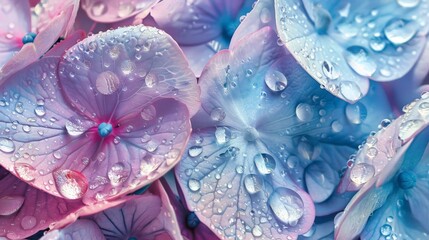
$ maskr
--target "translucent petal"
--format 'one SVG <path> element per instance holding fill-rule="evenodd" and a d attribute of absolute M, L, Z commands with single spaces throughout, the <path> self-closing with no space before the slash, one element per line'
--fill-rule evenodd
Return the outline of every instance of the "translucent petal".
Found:
<path fill-rule="evenodd" d="M 56 230 L 49 232 L 42 237 L 41 240 L 59 240 L 64 239 L 83 240 L 88 239 L 98 240 L 102 240 L 106 239 L 98 226 L 94 221 L 85 219 L 80 219 L 61 230 Z"/>

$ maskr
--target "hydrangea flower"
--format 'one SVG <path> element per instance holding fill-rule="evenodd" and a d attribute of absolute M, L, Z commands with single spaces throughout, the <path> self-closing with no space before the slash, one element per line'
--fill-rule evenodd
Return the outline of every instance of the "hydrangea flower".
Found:
<path fill-rule="evenodd" d="M 390 81 L 404 76 L 414 65 L 419 58 L 426 43 L 429 26 L 427 19 L 427 14 L 429 7 L 429 1 L 405 1 L 401 0 L 365 1 L 347 1 L 335 2 L 315 0 L 275 0 L 277 27 L 279 35 L 291 53 L 313 78 L 333 94 L 350 102 L 355 102 L 367 93 L 370 78 L 379 81 Z"/>
<path fill-rule="evenodd" d="M 152 9 L 151 14 L 155 22 L 155 26 L 166 31 L 178 42 L 187 56 L 191 66 L 197 76 L 199 77 L 204 66 L 213 55 L 220 50 L 228 48 L 232 36 L 239 24 L 242 16 L 250 11 L 254 0 L 220 0 L 216 1 L 208 0 L 163 0 Z"/>
<path fill-rule="evenodd" d="M 46 234 L 41 240 L 71 239 L 76 240 L 92 239 L 92 240 L 115 239 L 127 239 L 131 240 L 136 239 L 177 240 L 183 239 L 180 234 L 180 230 L 177 221 L 176 216 L 166 192 L 159 181 L 155 181 L 151 186 L 144 194 L 131 196 L 126 202 L 102 212 L 82 218 L 70 225 L 60 230 L 53 230 Z"/>
<path fill-rule="evenodd" d="M 222 51 L 214 56 L 204 70 L 199 81 L 202 91 L 202 108 L 192 120 L 194 130 L 186 154 L 175 170 L 177 178 L 185 197 L 189 209 L 195 212 L 199 219 L 208 226 L 221 238 L 294 238 L 308 231 L 312 225 L 315 215 L 314 202 L 323 204 L 327 201 L 336 201 L 334 192 L 339 180 L 339 176 L 347 158 L 358 144 L 381 119 L 376 119 L 389 114 L 389 108 L 381 88 L 376 85 L 372 88 L 370 96 L 360 103 L 352 105 L 338 99 L 319 87 L 294 60 L 284 47 L 277 45 L 277 34 L 268 26 L 242 39 L 231 49 Z M 371 100 L 376 95 L 377 101 Z"/>
<path fill-rule="evenodd" d="M 80 201 L 71 201 L 51 195 L 41 190 L 32 187 L 8 172 L 5 168 L 0 167 L 0 237 L 6 237 L 9 239 L 22 239 L 32 235 L 38 231 L 46 229 L 48 226 L 52 228 L 67 224 L 74 221 L 80 215 L 90 214 L 120 204 L 127 198 L 118 200 L 106 202 L 101 202 L 91 206 L 86 206 Z"/>
<path fill-rule="evenodd" d="M 81 199 L 86 204 L 105 199 L 110 199 L 132 191 L 153 181 L 163 175 L 176 164 L 185 148 L 191 130 L 189 118 L 196 112 L 199 106 L 199 91 L 196 80 L 176 43 L 162 31 L 142 26 L 134 26 L 98 34 L 88 38 L 69 49 L 61 61 L 56 57 L 46 57 L 27 67 L 9 78 L 0 88 L 2 95 L 0 102 L 0 118 L 1 124 L 0 151 L 1 165 L 29 184 L 56 196 L 68 199 Z"/>
<path fill-rule="evenodd" d="M 362 239 L 427 239 L 429 232 L 429 225 L 427 220 L 429 205 L 428 199 L 429 189 L 428 181 L 429 137 L 429 93 L 424 93 L 421 98 L 413 102 L 405 108 L 405 114 L 394 121 L 387 127 L 368 139 L 365 147 L 357 155 L 356 162 L 351 175 L 352 181 L 361 180 L 365 182 L 361 188 L 348 205 L 336 223 L 336 239 L 350 239 L 358 236 Z"/>
<path fill-rule="evenodd" d="M 71 25 L 74 22 L 75 12 L 78 7 L 76 1 L 60 1 L 64 4 L 58 5 L 51 11 L 44 11 L 36 12 L 36 17 L 32 18 L 29 1 L 17 1 L 6 0 L 2 2 L 0 21 L 0 31 L 2 35 L 2 39 L 0 42 L 0 79 L 4 79 L 19 70 L 34 62 L 47 52 L 60 37 L 65 35 Z"/>

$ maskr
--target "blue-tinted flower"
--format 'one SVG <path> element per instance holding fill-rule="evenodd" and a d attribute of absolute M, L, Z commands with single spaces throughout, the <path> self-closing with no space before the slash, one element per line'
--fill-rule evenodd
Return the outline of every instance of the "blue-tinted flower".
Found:
<path fill-rule="evenodd" d="M 388 81 L 400 78 L 412 68 L 418 59 L 425 45 L 429 27 L 427 14 L 429 7 L 429 1 L 382 0 L 378 1 L 339 1 L 303 0 L 275 0 L 277 27 L 279 34 L 285 45 L 305 70 L 315 79 L 333 94 L 350 102 L 355 102 L 367 93 L 369 85 L 368 78 L 380 81 Z"/>
<path fill-rule="evenodd" d="M 407 112 L 387 127 L 368 139 L 366 144 L 358 154 L 354 165 L 350 173 L 350 181 L 364 184 L 348 205 L 336 224 L 336 238 L 340 240 L 354 238 L 360 235 L 361 239 L 427 239 L 429 232 L 429 224 L 427 220 L 429 205 L 429 170 L 429 130 L 428 126 L 429 120 L 429 94 L 422 94 L 422 99 L 416 100 L 403 109 Z"/>
<path fill-rule="evenodd" d="M 336 98 L 322 88 L 303 70 L 283 47 L 277 44 L 277 35 L 271 28 L 267 27 L 245 37 L 229 50 L 222 51 L 215 55 L 205 68 L 200 79 L 202 108 L 193 119 L 193 133 L 185 156 L 176 169 L 176 174 L 190 210 L 195 212 L 199 219 L 213 230 L 220 238 L 278 238 L 295 237 L 308 231 L 313 223 L 315 212 L 321 210 L 323 215 L 340 210 L 345 204 L 340 205 L 334 192 L 339 180 L 340 173 L 348 158 L 360 142 L 381 119 L 389 114 L 389 108 L 380 86 L 374 85 L 369 96 L 359 103 L 352 105 Z M 314 210 L 314 202 L 319 205 Z"/>

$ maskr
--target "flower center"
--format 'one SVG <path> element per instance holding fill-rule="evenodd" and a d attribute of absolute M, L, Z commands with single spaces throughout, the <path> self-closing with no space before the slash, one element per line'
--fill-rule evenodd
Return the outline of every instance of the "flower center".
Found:
<path fill-rule="evenodd" d="M 112 132 L 113 128 L 111 124 L 110 123 L 106 123 L 104 122 L 100 124 L 99 124 L 98 128 L 98 132 L 101 137 L 103 138 L 107 136 Z"/>
<path fill-rule="evenodd" d="M 34 42 L 35 36 L 36 38 L 36 33 L 30 32 L 25 35 L 24 36 L 22 39 L 22 43 L 25 44 Z"/>
<path fill-rule="evenodd" d="M 186 224 L 188 228 L 193 229 L 194 229 L 199 225 L 200 221 L 197 216 L 194 212 L 191 212 L 187 215 L 186 220 Z"/>
<path fill-rule="evenodd" d="M 408 189 L 412 188 L 416 185 L 416 181 L 417 179 L 416 174 L 412 171 L 406 170 L 402 172 L 397 176 L 397 182 L 400 188 L 404 189 Z"/>

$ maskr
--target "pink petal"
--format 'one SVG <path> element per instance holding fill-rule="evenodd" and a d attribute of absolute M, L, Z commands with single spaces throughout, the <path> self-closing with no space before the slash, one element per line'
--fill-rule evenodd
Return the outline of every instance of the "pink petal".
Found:
<path fill-rule="evenodd" d="M 64 0 L 60 1 L 52 0 L 45 0 L 40 3 L 34 8 L 37 13 L 33 19 L 33 32 L 41 32 L 48 28 L 51 23 L 57 16 L 61 15 L 63 11 L 67 12 L 70 7 L 72 9 L 71 14 L 66 16 L 66 25 L 63 34 L 67 35 L 72 28 L 79 8 L 79 0 Z"/>
<path fill-rule="evenodd" d="M 54 45 L 44 56 L 45 57 L 62 57 L 68 49 L 75 45 L 75 44 L 83 39 L 84 39 L 86 34 L 83 31 L 79 30 L 81 31 L 77 31 L 70 35 L 65 39 Z"/>
<path fill-rule="evenodd" d="M 139 1 L 131 0 L 120 1 L 112 0 L 101 1 L 95 0 L 82 0 L 82 7 L 87 13 L 89 17 L 95 21 L 105 23 L 117 22 L 131 17 L 138 14 L 143 18 L 148 15 L 151 9 L 160 0 L 137 0 Z"/>

